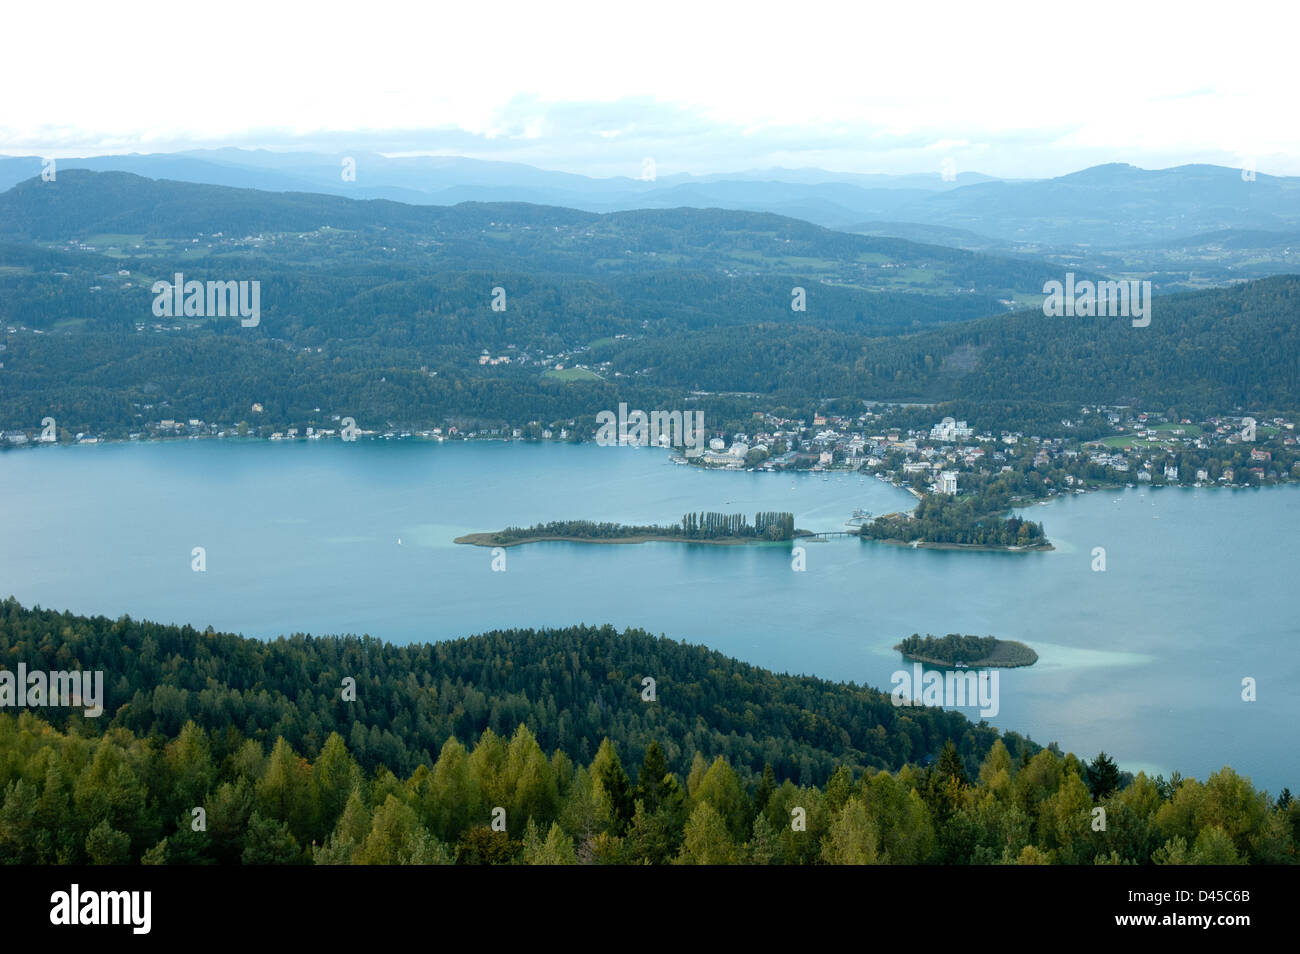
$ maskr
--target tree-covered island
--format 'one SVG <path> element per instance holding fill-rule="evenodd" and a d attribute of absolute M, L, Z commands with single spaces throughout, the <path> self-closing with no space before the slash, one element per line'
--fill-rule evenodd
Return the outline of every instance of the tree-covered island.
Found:
<path fill-rule="evenodd" d="M 996 549 L 1014 551 L 1045 550 L 1054 549 L 1045 535 L 1041 524 L 1015 516 L 1003 516 L 1011 504 L 1003 494 L 982 494 L 963 497 L 924 495 L 913 512 L 884 515 L 862 526 L 859 533 L 862 539 L 889 543 L 957 549 Z"/>
<path fill-rule="evenodd" d="M 992 636 L 978 637 L 973 635 L 949 634 L 943 637 L 937 637 L 927 634 L 924 638 L 915 633 L 893 647 L 910 660 L 940 666 L 953 666 L 1015 668 L 1033 665 L 1038 659 L 1037 653 L 1024 643 L 1012 640 L 1001 640 Z"/>
<path fill-rule="evenodd" d="M 473 533 L 457 537 L 454 542 L 482 546 L 511 546 L 548 540 L 599 543 L 637 543 L 655 541 L 676 541 L 727 544 L 786 541 L 812 535 L 811 531 L 795 529 L 793 514 L 788 512 L 758 512 L 752 523 L 742 514 L 725 514 L 717 512 L 686 513 L 676 525 L 626 525 L 617 523 L 580 520 L 553 521 L 526 527 L 509 527 L 497 532 Z"/>

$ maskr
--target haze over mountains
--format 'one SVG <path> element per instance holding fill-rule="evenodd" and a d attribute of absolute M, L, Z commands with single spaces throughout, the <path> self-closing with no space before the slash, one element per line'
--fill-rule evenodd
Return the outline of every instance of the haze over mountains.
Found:
<path fill-rule="evenodd" d="M 1272 232 L 1300 230 L 1300 178 L 1253 173 L 1248 180 L 1239 169 L 1197 164 L 1150 171 L 1117 162 L 1046 180 L 999 180 L 973 172 L 954 171 L 950 182 L 938 171 L 900 176 L 839 173 L 816 169 L 763 169 L 731 174 L 649 176 L 650 167 L 627 177 L 597 178 L 518 164 L 453 157 L 397 157 L 357 154 L 355 182 L 342 179 L 342 156 L 315 153 L 222 149 L 166 154 L 110 156 L 57 160 L 59 170 L 124 171 L 155 178 L 274 191 L 301 191 L 361 198 L 385 198 L 412 204 L 450 205 L 465 201 L 535 203 L 595 212 L 679 207 L 718 208 L 779 213 L 829 227 L 878 234 L 883 222 L 901 237 L 986 249 L 1026 246 L 1083 247 L 1098 244 L 1113 248 L 1183 240 L 1200 233 L 1239 229 Z M 41 173 L 39 157 L 0 157 L 0 191 Z"/>
<path fill-rule="evenodd" d="M 7 327 L 0 400 L 10 426 L 32 425 L 48 414 L 75 428 L 124 433 L 163 405 L 176 417 L 235 422 L 256 399 L 269 423 L 296 424 L 338 412 L 393 423 L 563 421 L 624 401 L 671 407 L 703 391 L 753 407 L 808 406 L 823 399 L 968 400 L 1019 402 L 1066 401 L 1038 415 L 1048 427 L 1082 401 L 1159 403 L 1216 412 L 1235 406 L 1292 407 L 1300 395 L 1295 274 L 1191 295 L 1159 296 L 1150 328 L 1134 329 L 1126 319 L 1045 319 L 1041 289 L 1063 269 L 1039 257 L 1010 258 L 887 237 L 854 235 L 767 213 L 689 208 L 598 213 L 519 203 L 416 205 L 315 194 L 268 192 L 66 169 L 52 182 L 31 179 L 0 195 L 0 319 Z M 196 280 L 258 280 L 260 320 L 253 328 L 220 316 L 159 316 L 153 309 L 152 283 L 180 272 Z M 508 290 L 508 309 L 491 307 L 496 287 Z M 807 291 L 806 310 L 791 307 L 794 287 Z"/>
<path fill-rule="evenodd" d="M 596 275 L 654 272 L 704 273 L 727 284 L 757 276 L 787 275 L 797 283 L 945 298 L 949 318 L 994 313 L 1039 296 L 1044 282 L 1058 275 L 1050 264 L 1022 257 L 998 257 L 893 238 L 850 234 L 767 213 L 686 208 L 598 213 L 521 203 L 464 203 L 454 206 L 424 206 L 314 194 L 269 192 L 148 179 L 126 173 L 73 170 L 63 170 L 52 183 L 31 179 L 0 195 L 0 238 L 48 243 L 82 238 L 109 255 L 141 259 L 181 241 L 187 261 L 252 252 L 270 259 L 329 259 L 346 249 L 351 267 L 371 258 L 387 269 L 398 263 L 425 270 L 447 268 Z M 791 283 L 781 291 L 788 312 Z"/>
<path fill-rule="evenodd" d="M 382 198 L 414 204 L 450 205 L 465 201 L 534 203 L 601 212 L 646 208 L 713 207 L 776 212 L 831 226 L 843 225 L 898 206 L 900 200 L 992 179 L 976 173 L 962 173 L 949 182 L 938 173 L 901 176 L 832 173 L 816 169 L 765 169 L 734 174 L 653 176 L 652 167 L 636 170 L 637 176 L 601 178 L 540 169 L 524 164 L 453 157 L 386 157 L 375 154 L 355 154 L 356 181 L 343 181 L 341 156 L 256 150 L 221 149 L 169 154 L 110 156 L 58 160 L 58 168 L 132 172 L 147 177 L 275 191 L 300 191 L 363 198 Z M 0 157 L 0 191 L 41 172 L 41 161 L 38 157 Z"/>

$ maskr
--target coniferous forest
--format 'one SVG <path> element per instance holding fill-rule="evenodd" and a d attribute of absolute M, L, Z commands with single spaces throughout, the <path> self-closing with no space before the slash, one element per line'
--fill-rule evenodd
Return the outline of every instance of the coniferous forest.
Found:
<path fill-rule="evenodd" d="M 743 514 L 727 514 L 716 512 L 686 513 L 676 525 L 629 525 L 581 520 L 552 521 L 527 527 L 511 527 L 489 535 L 491 542 L 508 543 L 550 538 L 569 539 L 612 540 L 645 537 L 666 537 L 687 540 L 755 540 L 778 541 L 792 539 L 796 534 L 793 514 L 788 512 L 758 512 L 751 524 Z"/>
<path fill-rule="evenodd" d="M 1207 16 L 1118 2 L 1078 68 L 1078 11 L 1048 4 L 886 6 L 804 3 L 778 17 L 752 5 L 387 4 L 307 19 L 288 4 L 73 4 L 6 8 L 0 120 L 0 882 L 6 951 L 89 938 L 248 946 L 256 937 L 369 948 L 455 921 L 486 922 L 494 941 L 534 946 L 570 915 L 596 943 L 661 943 L 690 914 L 801 935 L 848 917 L 907 947 L 1141 931 L 1242 942 L 1295 925 L 1287 869 L 1300 863 L 1296 579 L 1300 505 L 1300 125 L 1295 124 L 1294 34 L 1267 8 Z M 1026 82 L 1023 50 L 1048 63 Z"/>
<path fill-rule="evenodd" d="M 0 856 L 6 863 L 179 864 L 1230 864 L 1295 862 L 1300 813 L 1288 790 L 1272 797 L 1227 768 L 1204 779 L 1122 774 L 1104 752 L 1089 761 L 938 709 L 894 707 L 886 695 L 868 688 L 770 672 L 670 639 L 604 627 L 496 632 L 443 643 L 396 647 L 369 638 L 292 636 L 267 642 L 183 627 L 27 609 L 10 599 L 0 605 L 0 664 L 105 671 L 103 716 L 56 708 L 0 713 Z"/>

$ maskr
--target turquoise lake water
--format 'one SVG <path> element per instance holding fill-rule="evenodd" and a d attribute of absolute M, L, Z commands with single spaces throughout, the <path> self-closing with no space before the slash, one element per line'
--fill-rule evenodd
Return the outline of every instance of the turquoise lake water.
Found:
<path fill-rule="evenodd" d="M 293 632 L 366 633 L 396 642 L 436 640 L 496 629 L 610 622 L 703 644 L 763 667 L 890 688 L 892 672 L 910 668 L 891 647 L 904 635 L 961 632 L 1023 640 L 1040 653 L 1036 666 L 999 673 L 999 713 L 988 721 L 1090 758 L 1104 748 L 1126 769 L 1203 776 L 1228 764 L 1275 793 L 1285 785 L 1300 791 L 1300 626 L 1296 612 L 1300 575 L 1300 486 L 1257 490 L 1138 489 L 1074 496 L 1027 508 L 1057 547 L 1053 552 L 1024 554 L 913 550 L 843 539 L 804 543 L 806 572 L 792 571 L 791 544 L 727 547 L 666 543 L 606 546 L 554 542 L 510 548 L 504 572 L 493 572 L 491 550 L 451 543 L 460 534 L 564 518 L 671 524 L 687 511 L 792 510 L 801 529 L 838 531 L 856 507 L 877 513 L 910 508 L 915 498 L 872 477 L 706 472 L 674 464 L 655 449 L 519 443 L 196 441 L 39 448 L 0 454 L 0 595 L 80 613 L 155 619 L 266 637 Z M 1242 702 L 1242 678 L 1257 680 L 1257 702 Z M 192 549 L 205 547 L 207 571 L 191 570 Z M 1106 572 L 1092 571 L 1094 546 L 1106 548 Z M 670 705 L 672 687 L 660 685 L 659 700 Z"/>

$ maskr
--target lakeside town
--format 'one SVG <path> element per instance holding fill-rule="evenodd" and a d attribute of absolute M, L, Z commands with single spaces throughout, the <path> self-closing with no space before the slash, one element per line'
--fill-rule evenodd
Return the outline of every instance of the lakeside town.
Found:
<path fill-rule="evenodd" d="M 1104 486 L 1164 485 L 1250 487 L 1300 480 L 1300 455 L 1293 421 L 1280 416 L 1259 420 L 1246 415 L 1217 415 L 1200 422 L 1132 408 L 1097 405 L 1080 406 L 1076 420 L 1061 420 L 1062 429 L 1105 430 L 1105 435 L 1091 438 L 1047 437 L 1016 430 L 978 429 L 973 423 L 944 416 L 927 428 L 892 425 L 902 405 L 884 404 L 853 417 L 816 413 L 810 421 L 754 411 L 750 430 L 709 431 L 709 439 L 697 449 L 674 448 L 672 461 L 708 469 L 870 474 L 918 494 L 960 495 L 984 480 L 1006 474 L 1019 475 L 1028 497 L 1047 497 Z M 594 438 L 577 419 L 545 425 L 535 420 L 518 426 L 464 428 L 453 425 L 411 429 L 358 427 L 353 419 L 336 414 L 320 417 L 327 425 L 275 428 L 246 421 L 232 424 L 162 417 L 124 435 L 127 440 L 257 438 L 273 441 L 318 440 L 532 440 L 578 442 Z M 54 443 L 97 444 L 109 438 L 88 432 L 69 433 L 47 417 L 38 427 L 0 431 L 0 448 Z M 254 421 L 264 413 L 262 404 L 252 403 L 249 416 Z"/>
<path fill-rule="evenodd" d="M 1252 486 L 1300 478 L 1300 460 L 1294 422 L 1278 416 L 1262 422 L 1248 416 L 1216 416 L 1198 424 L 1186 418 L 1173 421 L 1158 413 L 1095 405 L 1080 407 L 1080 418 L 1103 419 L 1113 434 L 1095 439 L 1048 438 L 1019 431 L 977 431 L 966 421 L 944 417 L 927 430 L 872 426 L 889 419 L 892 411 L 866 412 L 854 419 L 817 414 L 810 423 L 766 416 L 754 433 L 711 438 L 707 449 L 692 458 L 690 452 L 676 459 L 726 469 L 841 471 L 870 473 L 917 492 L 958 495 L 970 479 L 1020 471 L 1033 474 L 1043 496 L 1082 491 L 1091 487 L 1125 485 Z"/>

